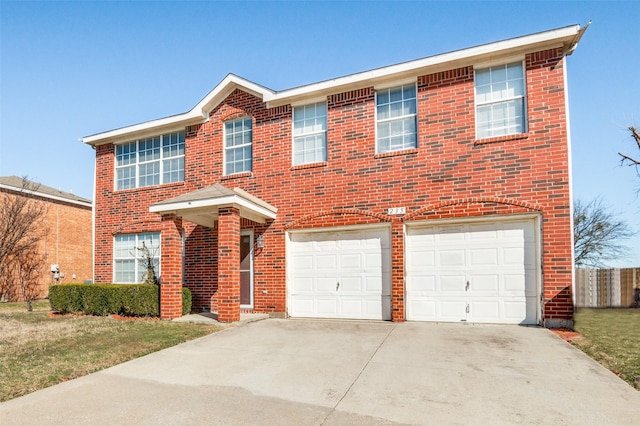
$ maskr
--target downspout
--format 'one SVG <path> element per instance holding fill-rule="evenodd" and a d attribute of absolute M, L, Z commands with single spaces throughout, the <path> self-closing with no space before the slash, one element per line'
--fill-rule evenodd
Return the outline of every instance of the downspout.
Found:
<path fill-rule="evenodd" d="M 93 197 L 92 204 L 92 259 L 92 278 L 91 276 L 92 283 L 95 283 L 95 239 L 96 235 L 95 230 L 95 218 L 96 212 L 97 186 L 97 156 L 96 154 L 94 161 Z M 92 146 L 93 150 L 96 151 L 95 146 Z"/>

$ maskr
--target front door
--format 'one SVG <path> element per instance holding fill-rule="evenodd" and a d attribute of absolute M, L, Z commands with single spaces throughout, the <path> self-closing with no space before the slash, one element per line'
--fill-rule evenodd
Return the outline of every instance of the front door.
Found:
<path fill-rule="evenodd" d="M 247 230 L 245 231 L 241 231 L 240 242 L 240 305 L 242 309 L 252 309 L 254 304 L 253 287 L 253 230 Z"/>

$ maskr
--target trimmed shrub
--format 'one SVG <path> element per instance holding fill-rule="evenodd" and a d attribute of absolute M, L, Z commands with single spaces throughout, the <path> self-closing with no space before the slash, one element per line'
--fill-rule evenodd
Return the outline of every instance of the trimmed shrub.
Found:
<path fill-rule="evenodd" d="M 49 287 L 49 298 L 52 310 L 63 314 L 82 312 L 89 315 L 96 315 L 105 316 L 109 314 L 118 314 L 132 316 L 159 316 L 159 286 L 151 284 L 56 284 Z"/>
<path fill-rule="evenodd" d="M 192 306 L 192 295 L 190 289 L 183 287 L 182 290 L 182 315 L 185 315 L 190 314 Z"/>
<path fill-rule="evenodd" d="M 130 284 L 128 285 L 120 285 L 121 289 L 120 291 L 121 303 L 119 313 L 123 315 L 132 316 L 159 316 L 160 311 L 159 306 L 159 286 L 152 284 Z"/>
<path fill-rule="evenodd" d="M 69 313 L 82 312 L 83 310 L 83 295 L 84 289 L 88 286 L 80 284 L 57 284 L 49 287 L 49 299 L 52 310 L 63 314 Z"/>

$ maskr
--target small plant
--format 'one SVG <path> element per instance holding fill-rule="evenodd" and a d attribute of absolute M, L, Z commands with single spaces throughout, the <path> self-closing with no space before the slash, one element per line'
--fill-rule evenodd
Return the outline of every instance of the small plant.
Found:
<path fill-rule="evenodd" d="M 155 268 L 154 257 L 157 252 L 156 248 L 153 253 L 150 248 L 146 246 L 144 240 L 141 247 L 135 247 L 140 252 L 142 256 L 141 261 L 145 273 L 143 281 L 144 284 L 150 284 L 159 285 L 159 282 Z"/>

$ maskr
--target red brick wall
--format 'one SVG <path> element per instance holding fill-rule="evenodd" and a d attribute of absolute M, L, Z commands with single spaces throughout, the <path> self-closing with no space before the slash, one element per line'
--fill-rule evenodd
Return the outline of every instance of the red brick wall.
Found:
<path fill-rule="evenodd" d="M 93 278 L 92 240 L 92 208 L 53 199 L 40 197 L 33 197 L 36 202 L 44 204 L 46 214 L 42 220 L 47 233 L 42 242 L 40 249 L 45 256 L 45 260 L 40 268 L 42 272 L 39 281 L 39 297 L 43 298 L 47 295 L 49 286 L 53 283 L 53 277 L 50 268 L 51 264 L 59 264 L 60 272 L 66 275 L 59 282 L 73 282 L 80 283 Z M 17 192 L 0 190 L 0 200 L 7 193 L 11 196 L 16 196 Z"/>
<path fill-rule="evenodd" d="M 255 236 L 264 235 L 265 248 L 255 253 L 255 311 L 286 312 L 285 233 L 288 228 L 305 228 L 363 223 L 392 222 L 392 291 L 394 320 L 403 320 L 404 312 L 402 219 L 446 218 L 539 212 L 542 218 L 544 314 L 547 319 L 569 319 L 572 314 L 571 291 L 571 241 L 567 135 L 564 99 L 563 58 L 559 48 L 526 56 L 528 130 L 527 134 L 480 140 L 475 140 L 473 68 L 467 67 L 418 77 L 418 148 L 399 152 L 375 154 L 375 90 L 368 88 L 328 96 L 328 160 L 321 163 L 292 167 L 291 106 L 267 108 L 260 99 L 237 89 L 211 112 L 208 122 L 186 128 L 185 182 L 144 189 L 113 192 L 113 145 L 104 145 L 97 148 L 98 187 L 96 280 L 109 282 L 112 276 L 111 249 L 114 233 L 159 229 L 160 216 L 148 213 L 149 204 L 218 182 L 230 188 L 239 187 L 279 208 L 276 221 L 262 225 L 243 220 L 242 229 L 254 228 Z M 216 270 L 217 232 L 185 222 L 185 283 L 194 293 L 194 307 L 209 306 L 217 288 Z M 247 115 L 253 118 L 253 172 L 223 177 L 223 121 Z M 407 216 L 386 216 L 388 207 L 406 207 Z"/>

